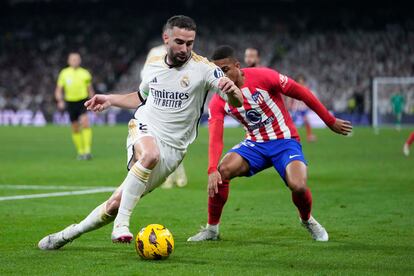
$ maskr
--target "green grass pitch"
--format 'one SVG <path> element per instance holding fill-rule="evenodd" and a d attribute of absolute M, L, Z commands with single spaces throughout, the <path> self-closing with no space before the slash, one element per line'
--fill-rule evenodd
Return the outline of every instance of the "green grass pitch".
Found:
<path fill-rule="evenodd" d="M 134 232 L 151 223 L 163 224 L 171 230 L 175 239 L 175 252 L 166 261 L 145 261 L 138 258 L 133 245 L 112 244 L 110 240 L 111 225 L 87 234 L 58 251 L 46 252 L 37 249 L 37 242 L 45 235 L 62 229 L 66 225 L 77 222 L 108 197 L 110 193 L 4 201 L 0 201 L 0 275 L 238 275 L 295 275 L 414 274 L 414 154 L 408 158 L 402 155 L 402 146 L 410 130 L 383 129 L 377 136 L 369 128 L 357 128 L 351 138 L 335 135 L 326 129 L 316 131 L 319 140 L 315 143 L 303 142 L 303 148 L 309 164 L 309 184 L 313 193 L 313 214 L 326 228 L 331 236 L 328 243 L 315 243 L 299 224 L 297 212 L 290 198 L 290 193 L 274 170 L 269 169 L 253 177 L 235 179 L 231 184 L 230 196 L 221 221 L 221 241 L 190 244 L 185 241 L 206 223 L 206 204 L 207 130 L 201 127 L 199 137 L 189 149 L 184 162 L 189 180 L 188 187 L 169 190 L 157 189 L 140 201 L 134 212 L 131 225 Z M 0 197 L 62 191 L 58 190 L 18 190 L 6 185 L 116 186 L 124 179 L 126 157 L 125 150 L 126 126 L 94 127 L 94 159 L 90 161 L 76 161 L 68 127 L 48 127 L 42 128 L 0 127 Z M 227 150 L 243 138 L 242 129 L 227 129 L 225 133 Z"/>

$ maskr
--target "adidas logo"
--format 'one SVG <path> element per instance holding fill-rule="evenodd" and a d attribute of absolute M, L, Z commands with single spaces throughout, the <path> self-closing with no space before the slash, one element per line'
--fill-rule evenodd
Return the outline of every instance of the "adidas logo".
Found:
<path fill-rule="evenodd" d="M 157 78 L 155 77 L 149 82 L 152 83 L 157 83 Z"/>

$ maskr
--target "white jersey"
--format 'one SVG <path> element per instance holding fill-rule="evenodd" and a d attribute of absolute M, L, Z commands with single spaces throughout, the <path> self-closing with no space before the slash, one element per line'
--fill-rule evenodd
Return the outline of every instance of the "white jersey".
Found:
<path fill-rule="evenodd" d="M 183 65 L 179 67 L 170 67 L 165 63 L 166 55 L 154 56 L 148 60 L 139 91 L 139 95 L 144 102 L 135 113 L 135 118 L 142 120 L 148 123 L 148 130 L 152 133 L 159 139 L 172 147 L 183 150 L 186 150 L 189 144 L 193 142 L 197 135 L 197 127 L 201 116 L 208 91 L 213 91 L 219 94 L 223 99 L 227 100 L 227 96 L 222 93 L 218 87 L 219 79 L 225 75 L 219 67 L 210 62 L 205 58 L 198 55 L 193 52 L 188 61 Z"/>
<path fill-rule="evenodd" d="M 167 51 L 166 52 L 166 48 L 164 44 L 161 44 L 161 45 L 151 48 L 147 55 L 145 63 L 143 68 L 142 69 L 140 75 L 142 81 L 145 70 L 147 67 L 148 62 L 152 57 L 165 55 Z"/>

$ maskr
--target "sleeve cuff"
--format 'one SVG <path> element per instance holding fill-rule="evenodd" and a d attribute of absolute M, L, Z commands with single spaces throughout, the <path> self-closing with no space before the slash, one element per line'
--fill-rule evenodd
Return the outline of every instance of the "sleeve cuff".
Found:
<path fill-rule="evenodd" d="M 210 174 L 218 170 L 217 169 L 216 167 L 209 167 L 208 170 L 208 174 Z"/>
<path fill-rule="evenodd" d="M 144 100 L 142 96 L 141 97 L 140 89 L 139 91 L 138 89 L 137 94 L 141 102 L 145 101 Z"/>

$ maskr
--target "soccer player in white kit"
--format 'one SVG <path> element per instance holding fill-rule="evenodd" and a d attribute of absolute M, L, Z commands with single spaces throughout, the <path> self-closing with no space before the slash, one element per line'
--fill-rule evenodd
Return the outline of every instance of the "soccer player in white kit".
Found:
<path fill-rule="evenodd" d="M 137 108 L 134 117 L 129 123 L 129 133 L 127 141 L 128 161 L 129 172 L 123 182 L 109 199 L 94 209 L 88 216 L 79 223 L 70 225 L 61 231 L 44 237 L 38 244 L 39 248 L 45 250 L 58 249 L 85 233 L 99 228 L 113 221 L 114 225 L 111 237 L 113 242 L 129 242 L 133 239 L 133 235 L 129 230 L 129 222 L 132 211 L 140 198 L 160 185 L 166 178 L 181 162 L 184 157 L 188 145 L 193 142 L 197 134 L 197 127 L 208 91 L 213 91 L 217 93 L 230 104 L 237 107 L 242 105 L 242 97 L 240 89 L 229 79 L 225 77 L 221 69 L 196 54 L 192 50 L 196 32 L 196 25 L 192 18 L 180 15 L 171 17 L 167 22 L 164 28 L 163 38 L 167 51 L 166 55 L 152 57 L 148 62 L 148 67 L 143 78 L 139 91 L 126 94 L 96 95 L 84 104 L 88 109 L 97 112 L 103 111 L 111 106 L 133 109 Z"/>
<path fill-rule="evenodd" d="M 183 162 L 182 161 L 178 167 L 177 167 L 175 171 L 170 174 L 165 181 L 161 186 L 161 188 L 168 189 L 173 188 L 175 184 L 178 187 L 183 187 L 187 185 L 187 178 Z M 149 53 L 147 55 L 146 61 L 142 69 L 140 74 L 142 80 L 148 67 L 148 62 L 152 57 L 159 56 L 164 56 L 167 52 L 166 46 L 163 44 L 161 44 L 150 49 Z M 163 30 L 164 34 L 165 30 Z"/>

